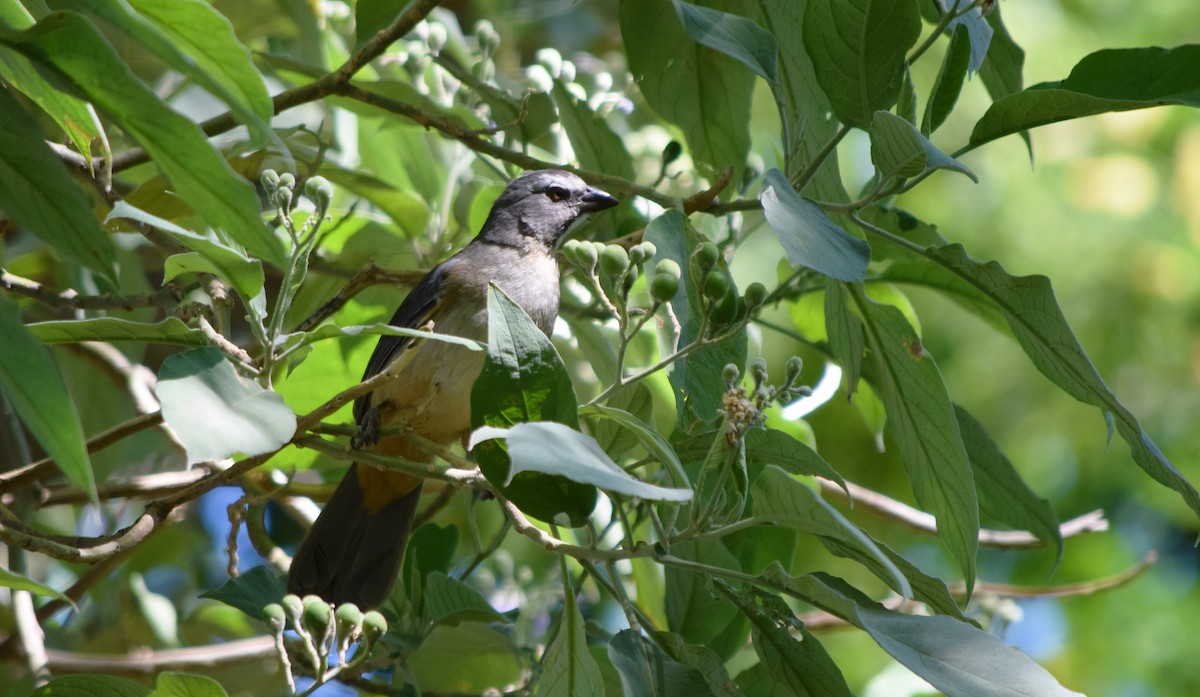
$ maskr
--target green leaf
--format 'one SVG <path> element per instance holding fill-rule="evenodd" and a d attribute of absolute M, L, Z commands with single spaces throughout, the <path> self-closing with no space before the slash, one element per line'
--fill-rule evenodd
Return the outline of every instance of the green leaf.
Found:
<path fill-rule="evenodd" d="M 137 612 L 149 627 L 154 638 L 159 644 L 174 647 L 179 645 L 179 619 L 177 610 L 169 598 L 154 592 L 148 588 L 140 572 L 132 572 L 129 576 L 128 589 L 133 601 L 133 605 Z"/>
<path fill-rule="evenodd" d="M 360 46 L 395 20 L 403 9 L 403 4 L 392 0 L 359 0 L 354 5 L 356 47 Z"/>
<path fill-rule="evenodd" d="M 797 194 L 783 173 L 775 168 L 766 173 L 761 199 L 766 219 L 779 240 L 793 265 L 804 266 L 836 279 L 847 281 L 859 281 L 863 279 L 870 256 L 870 247 L 862 240 L 851 235 L 830 220 L 819 206 Z"/>
<path fill-rule="evenodd" d="M 178 318 L 169 317 L 156 323 L 141 323 L 113 317 L 99 317 L 91 319 L 46 321 L 27 325 L 28 332 L 44 343 L 70 343 L 86 341 L 128 341 L 172 344 L 196 347 L 208 345 L 208 340 L 201 331 L 189 327 Z"/>
<path fill-rule="evenodd" d="M 847 397 L 852 398 L 857 389 L 861 375 L 862 361 L 865 349 L 865 341 L 862 320 L 851 308 L 850 292 L 845 284 L 834 279 L 827 279 L 824 298 L 825 327 L 834 359 L 843 369 Z"/>
<path fill-rule="evenodd" d="M 751 99 L 754 82 L 745 66 L 723 54 L 692 41 L 673 16 L 674 10 L 671 0 L 641 0 L 619 3 L 619 19 L 630 70 L 648 104 L 663 118 L 677 125 L 684 133 L 694 161 L 716 173 L 728 166 L 734 167 L 735 182 L 739 179 L 750 148 L 749 128 Z M 719 10 L 736 9 L 740 3 L 733 0 L 710 0 L 704 4 Z"/>
<path fill-rule="evenodd" d="M 1027 530 L 1056 549 L 1056 564 L 1061 562 L 1064 545 L 1060 530 L 1058 517 L 1049 501 L 1037 496 L 1022 479 L 1010 461 L 1003 454 L 978 421 L 961 407 L 956 405 L 955 412 L 963 439 L 974 473 L 981 510 L 991 517 L 1020 530 Z"/>
<path fill-rule="evenodd" d="M 219 601 L 238 609 L 256 620 L 262 619 L 262 610 L 268 604 L 280 602 L 286 592 L 285 578 L 267 566 L 259 566 L 235 577 L 230 578 L 217 588 L 201 593 L 200 597 Z"/>
<path fill-rule="evenodd" d="M 238 453 L 248 456 L 274 451 L 290 441 L 296 428 L 295 415 L 278 394 L 242 378 L 217 348 L 205 347 L 167 357 L 159 371 L 157 391 L 161 401 L 163 417 L 186 446 L 188 464 L 222 459 Z"/>
<path fill-rule="evenodd" d="M 588 650 L 583 618 L 573 595 L 567 592 L 562 616 L 557 633 L 547 647 L 542 662 L 542 672 L 537 691 L 538 697 L 600 697 L 604 696 L 603 681 L 599 666 Z"/>
<path fill-rule="evenodd" d="M 906 64 L 906 52 L 916 43 L 921 31 L 921 21 L 917 3 L 910 0 L 809 0 L 803 23 L 804 41 L 815 70 L 816 79 L 828 97 L 834 114 L 842 122 L 865 130 L 876 111 L 888 109 L 895 103 L 899 94 Z"/>
<path fill-rule="evenodd" d="M 997 262 L 979 263 L 968 257 L 963 246 L 955 244 L 926 250 L 925 254 L 932 260 L 957 275 L 988 296 L 1002 312 L 1014 337 L 1038 370 L 1065 392 L 1081 402 L 1095 406 L 1114 418 L 1117 432 L 1129 444 L 1135 462 L 1155 480 L 1179 493 L 1194 512 L 1200 515 L 1200 496 L 1193 485 L 1177 470 L 1142 429 L 1136 417 L 1120 402 L 1103 381 L 1075 337 L 1055 298 L 1049 279 L 1043 276 L 1013 277 Z"/>
<path fill-rule="evenodd" d="M 561 124 L 568 137 L 579 165 L 586 170 L 602 172 L 629 180 L 635 179 L 633 162 L 622 139 L 616 135 L 601 116 L 593 111 L 588 104 L 571 93 L 562 82 L 556 80 L 551 94 L 558 111 Z"/>
<path fill-rule="evenodd" d="M 997 3 L 987 17 L 987 21 L 994 31 L 986 56 L 979 68 L 979 75 L 993 101 L 1023 89 L 1023 75 L 1024 51 L 1012 38 L 1003 23 L 1000 7 Z"/>
<path fill-rule="evenodd" d="M 694 41 L 724 54 L 742 63 L 764 79 L 772 82 L 776 81 L 776 64 L 778 46 L 774 36 L 748 18 L 699 6 L 680 0 L 673 0 L 674 7 L 686 33 Z"/>
<path fill-rule="evenodd" d="M 254 65 L 250 52 L 238 40 L 228 20 L 208 4 L 199 0 L 67 0 L 64 4 L 66 8 L 86 11 L 102 19 L 137 44 L 229 106 L 242 123 L 248 126 L 259 141 L 278 140 L 268 124 L 275 110 L 262 77 Z"/>
<path fill-rule="evenodd" d="M 778 467 L 768 466 L 752 488 L 752 505 L 754 517 L 763 521 L 783 526 L 818 537 L 823 542 L 828 539 L 838 543 L 831 551 L 859 562 L 876 574 L 903 597 L 912 599 L 913 595 L 908 580 L 867 534 L 854 525 L 811 490 Z"/>
<path fill-rule="evenodd" d="M 0 566 L 0 586 L 14 590 L 24 590 L 38 596 L 52 597 L 65 602 L 75 608 L 76 606 L 72 599 L 51 587 L 40 583 L 32 579 Z"/>
<path fill-rule="evenodd" d="M 912 80 L 910 71 L 906 68 L 903 75 L 901 89 L 897 99 L 896 109 L 896 113 L 910 123 L 916 125 L 917 97 L 915 93 L 915 87 Z"/>
<path fill-rule="evenodd" d="M 804 189 L 809 197 L 818 200 L 841 203 L 849 200 L 841 179 L 836 150 L 822 155 L 823 147 L 838 131 L 838 123 L 824 117 L 832 110 L 828 99 L 817 83 L 814 67 L 807 53 L 803 32 L 794 30 L 802 24 L 808 0 L 758 0 L 764 25 L 779 43 L 778 82 L 772 90 L 781 114 L 788 145 L 784 152 L 791 154 L 785 170 L 791 175 L 805 168 L 819 156 L 825 157 L 823 164 L 815 173 Z"/>
<path fill-rule="evenodd" d="M 10 401 L 18 417 L 71 483 L 88 493 L 90 500 L 97 502 L 94 474 L 85 447 L 85 439 L 77 411 L 60 373 L 48 352 L 22 324 L 19 307 L 6 299 L 0 298 L 0 347 L 0 390 Z"/>
<path fill-rule="evenodd" d="M 625 385 L 614 391 L 601 409 L 581 409 L 581 415 L 589 413 L 602 418 L 596 419 L 591 431 L 604 450 L 615 459 L 637 446 L 639 442 L 665 442 L 661 435 L 646 422 L 653 422 L 653 398 L 648 388 L 640 382 Z"/>
<path fill-rule="evenodd" d="M 723 377 L 724 366 L 731 363 L 740 366 L 745 364 L 747 342 L 745 332 L 739 332 L 724 340 L 701 349 L 671 364 L 669 378 L 676 400 L 679 424 L 691 424 L 694 420 L 711 421 L 719 414 L 722 407 L 721 399 L 726 387 Z M 701 306 L 698 275 L 690 260 L 692 254 L 704 239 L 687 224 L 681 211 L 671 209 L 652 221 L 647 228 L 645 238 L 657 246 L 656 259 L 672 259 L 678 263 L 682 271 L 680 283 L 685 292 L 677 293 L 670 304 L 681 328 L 678 347 L 683 347 L 696 340 L 699 331 Z M 666 330 L 659 333 L 661 355 L 668 355 L 677 349 L 666 340 Z"/>
<path fill-rule="evenodd" d="M 1200 107 L 1200 72 L 1195 69 L 1200 60 L 1200 45 L 1185 45 L 1170 49 L 1157 48 L 1107 49 L 1090 54 L 1081 60 L 1063 81 L 1042 83 L 996 100 L 977 123 L 969 142 L 974 146 L 1031 128 L 1096 114 L 1169 105 Z"/>
<path fill-rule="evenodd" d="M 87 164 L 89 172 L 93 171 L 90 157 L 93 141 L 98 143 L 101 157 L 110 158 L 112 153 L 105 129 L 91 105 L 54 87 L 39 75 L 36 68 L 28 58 L 8 48 L 0 48 L 0 78 L 35 103 L 58 124 L 79 152 L 87 156 Z M 0 24 L 16 29 L 26 29 L 34 24 L 33 16 L 16 0 L 6 0 L 0 3 Z"/>
<path fill-rule="evenodd" d="M 692 572 L 682 570 L 668 565 L 664 570 L 665 586 L 665 610 L 669 628 L 680 635 L 689 643 L 713 646 L 714 639 L 734 621 L 738 614 L 735 608 L 716 594 L 707 578 Z M 679 543 L 671 545 L 671 554 L 680 558 L 719 568 L 739 569 L 738 561 L 726 546 L 717 540 L 695 542 Z"/>
<path fill-rule="evenodd" d="M 0 211 L 62 254 L 110 279 L 115 279 L 115 252 L 111 239 L 103 231 L 91 211 L 92 205 L 84 193 L 74 182 L 61 162 L 46 145 L 44 136 L 8 90 L 0 90 L 0 180 L 5 183 L 0 189 Z"/>
<path fill-rule="evenodd" d="M 953 31 L 940 69 L 931 92 L 922 121 L 921 133 L 927 137 L 943 124 L 955 106 L 972 60 L 974 44 L 968 34 L 968 28 L 961 25 Z"/>
<path fill-rule="evenodd" d="M 717 653 L 707 646 L 686 643 L 679 635 L 661 631 L 656 633 L 659 645 L 669 657 L 682 664 L 693 668 L 699 671 L 716 697 L 744 697 L 731 679 L 723 661 Z"/>
<path fill-rule="evenodd" d="M 487 426 L 503 428 L 526 422 L 551 420 L 573 428 L 578 428 L 577 402 L 570 377 L 552 344 L 520 306 L 494 285 L 488 292 L 489 335 L 487 356 L 482 370 L 471 391 L 472 428 Z M 509 457 L 499 441 L 492 439 L 478 444 L 472 451 L 486 477 L 524 512 L 542 520 L 553 521 L 564 513 L 572 526 L 584 525 L 596 501 L 596 488 L 561 477 L 549 477 L 536 471 L 511 476 Z"/>
<path fill-rule="evenodd" d="M 472 448 L 483 439 L 505 437 L 510 463 L 508 484 L 522 472 L 537 472 L 564 477 L 572 481 L 595 486 L 610 492 L 647 500 L 681 502 L 691 500 L 692 489 L 668 488 L 649 484 L 632 477 L 611 460 L 594 439 L 572 428 L 556 422 L 528 422 L 516 424 L 509 429 L 480 428 L 472 436 Z"/>
<path fill-rule="evenodd" d="M 432 522 L 420 527 L 411 537 L 403 559 L 401 575 L 405 593 L 414 606 L 420 606 L 424 601 L 426 578 L 436 574 L 446 575 L 452 565 L 459 535 L 458 527 L 451 525 L 443 527 Z"/>
<path fill-rule="evenodd" d="M 1065 689 L 1048 672 L 1019 650 L 971 624 L 942 615 L 926 616 L 897 613 L 886 609 L 835 577 L 823 573 L 791 578 L 777 565 L 761 577 L 769 584 L 844 619 L 868 633 L 881 647 L 907 668 L 950 697 L 976 697 L 983 695 L 998 697 L 1081 697 L 1076 693 Z"/>
<path fill-rule="evenodd" d="M 951 35 L 957 35 L 960 27 L 966 31 L 969 41 L 969 61 L 968 66 L 969 71 L 974 72 L 980 69 L 988 54 L 994 32 L 993 28 L 983 14 L 982 8 L 975 6 L 966 12 L 955 17 L 948 23 L 947 30 Z M 943 4 L 967 6 L 969 0 L 942 0 Z"/>
<path fill-rule="evenodd" d="M 895 176 L 911 178 L 935 169 L 948 169 L 962 173 L 978 183 L 978 178 L 967 167 L 937 148 L 910 123 L 901 117 L 886 111 L 880 111 L 875 114 L 870 126 L 872 162 L 885 178 Z"/>
<path fill-rule="evenodd" d="M 158 674 L 155 680 L 155 688 L 150 697 L 227 697 L 227 691 L 214 679 L 206 676 L 186 673 L 172 672 L 163 672 Z"/>
<path fill-rule="evenodd" d="M 919 505 L 935 515 L 940 538 L 963 570 L 967 590 L 974 586 L 979 524 L 974 480 L 950 400 L 938 368 L 901 312 L 894 307 L 878 304 L 855 292 L 855 300 L 865 324 L 869 355 L 870 378 L 886 407 L 889 429 L 900 450 L 901 457 Z"/>
<path fill-rule="evenodd" d="M 166 105 L 133 74 L 91 23 L 78 14 L 63 12 L 51 14 L 27 31 L 0 30 L 0 43 L 16 48 L 38 63 L 57 72 L 65 84 L 95 104 L 143 147 L 171 184 L 176 194 L 200 215 L 261 258 L 282 268 L 286 260 L 281 244 L 261 220 L 259 202 L 253 186 L 236 174 L 194 123 Z"/>
<path fill-rule="evenodd" d="M 507 623 L 508 619 L 493 608 L 478 590 L 438 570 L 425 576 L 424 594 L 425 614 L 431 624 L 455 624 L 463 621 L 494 622 Z"/>
<path fill-rule="evenodd" d="M 1023 89 L 1024 83 L 1023 77 L 1024 51 L 1012 38 L 1003 23 L 1001 16 L 1001 9 L 997 2 L 986 19 L 994 31 L 987 55 L 979 69 L 979 75 L 993 102 Z M 1032 159 L 1032 143 L 1028 131 L 1021 131 L 1020 135 L 1023 140 Z"/>
<path fill-rule="evenodd" d="M 469 622 L 456 625 L 438 625 L 407 660 L 407 665 L 416 679 L 420 692 L 451 693 L 482 693 L 486 691 L 502 691 L 505 686 L 520 683 L 523 668 L 513 639 L 487 625 Z"/>
<path fill-rule="evenodd" d="M 761 661 L 775 680 L 789 689 L 791 694 L 800 697 L 850 697 L 852 694 L 841 672 L 824 648 L 778 597 L 771 597 L 776 602 L 759 604 L 753 596 L 735 591 L 721 583 L 722 592 L 751 622 L 754 648 Z M 793 627 L 800 636 L 794 638 L 788 627 Z"/>
<path fill-rule="evenodd" d="M 116 201 L 105 222 L 115 219 L 125 219 L 137 221 L 164 232 L 208 261 L 213 272 L 232 285 L 247 303 L 263 290 L 264 274 L 261 262 L 256 259 L 251 259 L 241 252 L 225 244 L 211 235 L 206 236 L 183 228 L 173 223 L 136 208 L 124 201 Z"/>
<path fill-rule="evenodd" d="M 585 412 L 597 415 L 603 419 L 598 424 L 616 423 L 628 430 L 653 458 L 659 461 L 673 478 L 677 485 L 688 486 L 688 481 L 678 456 L 667 440 L 654 428 L 629 412 L 606 405 L 594 405 L 587 408 Z M 650 400 L 648 389 L 645 393 L 645 399 Z M 644 386 L 639 383 L 634 385 L 645 390 Z M 614 396 L 621 394 L 619 390 Z"/>
<path fill-rule="evenodd" d="M 774 465 L 793 475 L 815 476 L 824 478 L 836 483 L 849 493 L 844 480 L 816 451 L 784 432 L 774 429 L 753 429 L 746 433 L 745 440 L 747 461 L 752 470 L 751 478 L 754 479 L 753 468 L 762 468 L 768 465 Z"/>
<path fill-rule="evenodd" d="M 626 629 L 618 633 L 609 643 L 608 656 L 620 674 L 625 694 L 632 695 L 662 697 L 715 697 L 699 670 L 674 660 L 654 644 L 646 640 L 635 631 Z"/>
<path fill-rule="evenodd" d="M 30 693 L 29 697 L 148 697 L 153 694 L 151 688 L 128 679 L 105 675 L 91 674 L 59 676 Z"/>

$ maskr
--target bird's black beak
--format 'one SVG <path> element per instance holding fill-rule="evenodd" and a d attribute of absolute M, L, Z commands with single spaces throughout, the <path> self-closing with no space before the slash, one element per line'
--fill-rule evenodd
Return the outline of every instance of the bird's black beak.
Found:
<path fill-rule="evenodd" d="M 584 193 L 579 207 L 582 212 L 595 212 L 607 209 L 617 205 L 621 202 L 614 197 L 603 191 L 595 188 L 590 188 Z"/>

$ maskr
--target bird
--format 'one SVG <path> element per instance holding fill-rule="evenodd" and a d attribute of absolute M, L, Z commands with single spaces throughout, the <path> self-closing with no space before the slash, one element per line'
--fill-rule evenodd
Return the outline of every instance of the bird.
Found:
<path fill-rule="evenodd" d="M 568 171 L 537 169 L 514 178 L 497 198 L 480 232 L 469 244 L 426 274 L 405 297 L 389 323 L 394 327 L 431 328 L 436 332 L 487 342 L 487 289 L 494 284 L 522 307 L 544 333 L 549 334 L 557 317 L 559 304 L 559 272 L 554 247 L 583 216 L 616 206 L 620 201 Z M 422 488 L 421 477 L 354 462 L 299 545 L 290 566 L 286 590 L 297 595 L 315 595 L 334 605 L 352 603 L 363 609 L 377 607 L 387 600 L 399 571 Z M 441 341 L 384 335 L 378 342 L 364 373 L 365 380 L 386 370 L 398 376 L 356 400 L 352 411 L 360 432 L 355 443 L 373 452 L 426 463 L 433 457 L 404 436 L 405 429 L 442 446 L 465 440 L 471 429 L 470 392 L 485 362 L 483 353 Z M 400 435 L 378 435 L 382 427 L 403 425 Z"/>

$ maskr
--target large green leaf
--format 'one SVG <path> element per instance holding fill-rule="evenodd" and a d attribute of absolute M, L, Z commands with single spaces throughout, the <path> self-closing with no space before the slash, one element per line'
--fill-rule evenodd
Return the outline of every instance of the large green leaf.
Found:
<path fill-rule="evenodd" d="M 786 177 L 777 168 L 767 172 L 761 199 L 766 218 L 793 264 L 807 267 L 833 278 L 845 281 L 858 281 L 863 279 L 870 256 L 870 247 L 862 240 L 848 233 L 830 220 L 819 206 L 797 194 Z"/>
<path fill-rule="evenodd" d="M 286 592 L 286 584 L 284 576 L 265 565 L 253 568 L 249 571 L 228 579 L 221 586 L 201 593 L 200 597 L 219 601 L 238 609 L 254 619 L 261 619 L 263 608 L 268 604 L 280 602 Z"/>
<path fill-rule="evenodd" d="M 10 401 L 17 415 L 71 483 L 87 492 L 96 501 L 95 479 L 85 447 L 85 440 L 78 414 L 58 369 L 47 351 L 22 324 L 19 306 L 0 297 L 0 381 L 0 390 Z"/>
<path fill-rule="evenodd" d="M 767 598 L 761 603 L 751 596 L 721 585 L 722 592 L 751 622 L 754 648 L 764 666 L 779 683 L 788 687 L 791 694 L 800 697 L 850 697 L 852 694 L 840 670 L 819 642 L 792 613 L 778 597 Z M 794 638 L 793 630 L 800 636 Z"/>
<path fill-rule="evenodd" d="M 997 2 L 987 17 L 987 21 L 994 31 L 986 56 L 979 68 L 979 75 L 993 101 L 1023 89 L 1023 77 L 1024 51 L 1012 38 L 1003 23 L 1001 8 Z"/>
<path fill-rule="evenodd" d="M 1063 688 L 1052 675 L 1021 651 L 971 624 L 942 615 L 927 616 L 899 613 L 886 609 L 835 577 L 820 573 L 791 578 L 777 565 L 762 576 L 769 584 L 844 619 L 868 633 L 881 647 L 907 668 L 950 697 L 1079 697 L 1078 693 Z"/>
<path fill-rule="evenodd" d="M 592 110 L 588 104 L 571 93 L 561 81 L 555 81 L 551 94 L 557 107 L 561 124 L 569 139 L 576 158 L 583 169 L 604 173 L 630 180 L 635 178 L 633 162 L 622 139 L 616 135 L 601 116 Z"/>
<path fill-rule="evenodd" d="M 536 472 L 564 477 L 572 481 L 595 486 L 610 492 L 652 501 L 682 502 L 690 500 L 693 494 L 691 489 L 661 487 L 643 482 L 629 475 L 608 456 L 594 439 L 572 428 L 556 422 L 528 422 L 516 424 L 510 429 L 487 427 L 476 430 L 472 438 L 473 445 L 484 439 L 504 437 L 510 461 L 508 484 L 523 472 Z"/>
<path fill-rule="evenodd" d="M 954 29 L 941 66 L 928 100 L 921 125 L 921 133 L 927 137 L 941 125 L 952 111 L 960 93 L 972 59 L 974 44 L 968 34 L 969 30 L 966 26 L 960 26 Z"/>
<path fill-rule="evenodd" d="M 487 691 L 501 691 L 505 686 L 515 684 L 521 679 L 521 665 L 513 639 L 489 625 L 471 622 L 455 625 L 440 625 L 434 628 L 417 650 L 408 657 L 407 664 L 419 686 L 419 692 L 446 693 L 483 693 Z"/>
<path fill-rule="evenodd" d="M 865 348 L 865 337 L 861 318 L 851 310 L 850 291 L 845 284 L 835 279 L 826 279 L 824 302 L 825 327 L 833 357 L 844 373 L 844 382 L 847 395 L 852 398 L 858 387 Z"/>
<path fill-rule="evenodd" d="M 281 244 L 261 220 L 259 202 L 253 186 L 234 172 L 222 156 L 209 144 L 197 125 L 162 102 L 155 93 L 138 80 L 91 23 L 82 16 L 68 12 L 55 12 L 24 32 L 0 30 L 0 43 L 16 48 L 41 65 L 55 71 L 67 86 L 91 101 L 143 147 L 170 182 L 176 194 L 206 220 L 263 259 L 282 267 L 286 261 Z"/>
<path fill-rule="evenodd" d="M 752 479 L 756 478 L 755 468 L 761 469 L 768 465 L 775 465 L 790 474 L 821 477 L 836 483 L 846 490 L 845 480 L 817 452 L 800 441 L 784 432 L 774 429 L 753 429 L 746 433 L 745 440 L 747 461 Z"/>
<path fill-rule="evenodd" d="M 886 111 L 877 111 L 870 124 L 871 146 L 871 160 L 885 178 L 895 176 L 907 178 L 915 177 L 932 170 L 947 169 L 964 174 L 977 183 L 979 179 L 967 167 L 937 148 L 912 124 L 903 118 Z"/>
<path fill-rule="evenodd" d="M 691 424 L 694 420 L 711 421 L 719 414 L 722 407 L 721 398 L 726 389 L 723 377 L 723 367 L 728 364 L 744 366 L 746 358 L 747 335 L 742 331 L 674 362 L 670 368 L 669 379 L 676 398 L 678 420 L 680 424 Z M 678 263 L 682 271 L 680 281 L 682 290 L 671 301 L 671 308 L 681 327 L 679 348 L 696 340 L 700 326 L 701 299 L 694 266 L 690 262 L 691 255 L 703 240 L 687 223 L 682 212 L 672 209 L 652 221 L 647 228 L 645 238 L 657 246 L 657 259 L 672 259 Z M 660 340 L 660 351 L 664 356 L 678 347 L 668 345 L 668 341 Z M 670 332 L 661 331 L 660 339 Z"/>
<path fill-rule="evenodd" d="M 178 318 L 169 317 L 156 323 L 143 323 L 112 317 L 98 317 L 93 319 L 48 321 L 26 325 L 29 332 L 43 343 L 67 343 L 87 341 L 128 341 L 172 344 L 196 347 L 208 345 L 208 340 L 200 330 L 189 327 Z"/>
<path fill-rule="evenodd" d="M 247 303 L 263 290 L 264 274 L 261 262 L 246 255 L 215 238 L 197 233 L 138 209 L 124 201 L 117 201 L 105 222 L 114 219 L 129 219 L 145 224 L 166 233 L 185 246 L 195 251 L 211 264 L 212 272 L 233 286 Z"/>
<path fill-rule="evenodd" d="M 480 375 L 473 387 L 471 397 L 472 426 L 505 428 L 532 421 L 555 421 L 573 428 L 578 428 L 577 402 L 571 380 L 555 348 L 519 305 L 493 285 L 488 294 L 489 337 L 487 357 Z M 472 451 L 486 477 L 523 511 L 542 520 L 555 521 L 558 516 L 565 515 L 572 525 L 583 525 L 595 504 L 596 490 L 594 486 L 536 472 L 526 472 L 510 477 L 510 459 L 498 439 L 479 442 Z"/>
<path fill-rule="evenodd" d="M 61 676 L 53 679 L 46 684 L 34 690 L 28 697 L 149 697 L 152 693 L 151 687 L 123 678 L 105 675 L 88 674 Z"/>
<path fill-rule="evenodd" d="M 610 641 L 608 652 L 610 660 L 619 673 L 625 694 L 652 697 L 716 697 L 699 670 L 674 660 L 653 643 L 648 641 L 635 631 L 627 629 L 621 631 Z"/>
<path fill-rule="evenodd" d="M 957 404 L 955 410 L 963 440 L 974 472 L 981 511 L 995 519 L 1020 530 L 1027 530 L 1056 549 L 1056 563 L 1062 559 L 1064 545 L 1060 530 L 1058 517 L 1049 501 L 1037 496 L 1021 478 L 1015 468 L 974 417 Z"/>
<path fill-rule="evenodd" d="M 87 103 L 52 86 L 38 74 L 37 69 L 27 57 L 11 49 L 0 47 L 0 79 L 29 98 L 54 120 L 75 146 L 78 151 L 86 156 L 89 171 L 92 165 L 90 157 L 93 141 L 99 145 L 101 158 L 111 158 L 111 151 L 106 132 L 93 108 Z M 0 0 L 0 24 L 16 29 L 26 29 L 34 24 L 33 18 L 18 0 Z"/>
<path fill-rule="evenodd" d="M 744 697 L 732 681 L 723 661 L 717 653 L 707 646 L 686 643 L 680 635 L 660 631 L 655 634 L 658 645 L 673 659 L 684 665 L 694 668 L 700 672 L 716 697 Z"/>
<path fill-rule="evenodd" d="M 423 595 L 425 615 L 431 624 L 457 623 L 464 621 L 491 622 L 507 623 L 507 619 L 495 610 L 478 590 L 440 571 L 435 571 L 426 575 L 424 579 Z"/>
<path fill-rule="evenodd" d="M 249 51 L 238 40 L 228 20 L 207 3 L 200 0 L 65 0 L 63 6 L 88 12 L 102 19 L 143 48 L 227 104 L 261 142 L 275 137 L 269 125 L 273 112 L 273 105 L 262 77 L 255 66 Z"/>
<path fill-rule="evenodd" d="M 894 307 L 876 303 L 855 292 L 855 300 L 863 319 L 869 348 L 868 375 L 885 405 L 891 434 L 897 444 L 913 490 L 920 505 L 934 514 L 937 520 L 939 536 L 963 570 L 967 589 L 973 588 L 979 525 L 975 483 L 950 400 L 938 368 L 901 312 Z"/>
<path fill-rule="evenodd" d="M 26 113 L 8 90 L 0 89 L 0 182 L 0 211 L 62 254 L 110 279 L 114 278 L 115 253 L 111 239 L 105 234 L 91 210 L 91 203 L 44 141 L 44 137 L 31 117 Z"/>
<path fill-rule="evenodd" d="M 808 0 L 758 0 L 763 22 L 779 43 L 778 81 L 774 94 L 784 122 L 782 126 L 788 140 L 785 152 L 788 158 L 786 170 L 791 176 L 811 163 L 837 131 L 838 126 L 835 120 L 824 118 L 831 109 L 828 99 L 817 83 L 814 68 L 806 50 L 803 33 L 794 29 L 802 24 Z M 842 183 L 836 150 L 828 153 L 821 167 L 813 175 L 803 191 L 811 198 L 831 202 L 845 202 L 849 198 Z"/>
<path fill-rule="evenodd" d="M 206 676 L 194 674 L 164 671 L 157 675 L 155 681 L 155 689 L 149 697 L 227 697 L 227 692 L 215 679 Z"/>
<path fill-rule="evenodd" d="M 733 622 L 737 615 L 736 609 L 715 594 L 707 579 L 694 573 L 669 566 L 665 570 L 665 609 L 669 628 L 680 635 L 689 643 L 712 645 L 715 638 Z M 675 544 L 671 546 L 671 555 L 717 568 L 738 569 L 738 559 L 718 540 Z"/>
<path fill-rule="evenodd" d="M 903 597 L 913 598 L 912 590 L 907 579 L 901 571 L 867 534 L 854 525 L 811 490 L 778 467 L 768 466 L 754 484 L 751 497 L 754 517 L 763 521 L 782 526 L 812 535 L 823 541 L 832 539 L 837 545 L 830 550 L 860 562 L 883 580 Z"/>
<path fill-rule="evenodd" d="M 1002 311 L 1012 333 L 1035 367 L 1065 392 L 1080 401 L 1097 407 L 1114 417 L 1117 432 L 1129 444 L 1135 462 L 1156 480 L 1179 493 L 1193 511 L 1200 515 L 1200 495 L 1158 448 L 1141 427 L 1136 417 L 1120 402 L 1103 381 L 1075 337 L 1055 298 L 1049 279 L 1043 276 L 1013 277 L 997 262 L 978 263 L 970 258 L 960 244 L 928 248 L 925 253 L 930 260 L 944 267 L 986 295 Z"/>
<path fill-rule="evenodd" d="M 542 663 L 542 675 L 538 684 L 537 697 L 600 697 L 604 695 L 603 682 L 599 667 L 588 649 L 583 617 L 579 610 L 572 590 L 568 590 L 564 599 L 564 609 L 557 633 L 546 648 Z"/>
<path fill-rule="evenodd" d="M 803 23 L 803 37 L 819 84 L 829 99 L 834 115 L 843 123 L 866 129 L 876 111 L 889 109 L 895 102 L 899 94 L 906 63 L 906 53 L 915 43 L 921 32 L 921 21 L 917 3 L 910 0 L 809 0 Z"/>
<path fill-rule="evenodd" d="M 778 46 L 774 36 L 748 18 L 699 6 L 682 0 L 671 0 L 685 31 L 692 40 L 737 60 L 768 81 L 775 81 Z"/>
<path fill-rule="evenodd" d="M 240 453 L 248 456 L 274 451 L 292 439 L 296 426 L 295 415 L 278 394 L 241 377 L 218 349 L 206 346 L 169 357 L 159 370 L 157 392 L 161 401 L 163 417 L 186 446 L 188 464 L 221 459 Z"/>
<path fill-rule="evenodd" d="M 658 115 L 682 128 L 695 162 L 718 173 L 728 166 L 734 167 L 735 180 L 739 178 L 749 151 L 750 103 L 754 82 L 747 68 L 738 61 L 693 41 L 679 23 L 671 0 L 622 0 L 619 9 L 621 32 L 631 71 L 645 99 Z M 741 4 L 736 0 L 707 0 L 704 4 L 718 10 L 734 10 Z"/>
<path fill-rule="evenodd" d="M 970 141 L 973 146 L 1028 129 L 1053 123 L 1107 112 L 1132 110 L 1165 105 L 1183 105 L 1200 108 L 1200 72 L 1195 68 L 1200 62 L 1200 45 L 1185 45 L 1170 49 L 1157 48 L 1105 49 L 1082 58 L 1065 80 L 1042 83 L 996 100 L 975 126 Z"/>

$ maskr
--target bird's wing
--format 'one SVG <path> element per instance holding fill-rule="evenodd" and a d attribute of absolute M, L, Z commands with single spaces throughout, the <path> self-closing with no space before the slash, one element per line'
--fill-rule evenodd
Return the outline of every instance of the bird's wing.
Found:
<path fill-rule="evenodd" d="M 443 283 L 447 268 L 454 262 L 453 258 L 434 268 L 417 283 L 403 301 L 389 322 L 391 326 L 407 328 L 419 328 L 434 317 L 439 301 L 443 294 Z M 400 336 L 381 336 L 363 374 L 363 381 L 383 371 L 414 342 L 413 338 Z M 358 398 L 355 402 L 353 411 L 356 423 L 360 423 L 371 403 L 371 394 Z"/>

